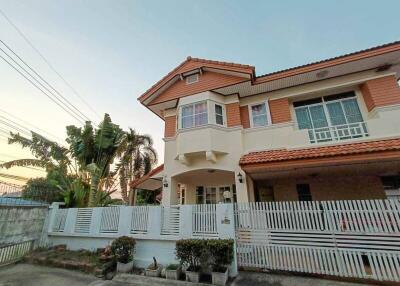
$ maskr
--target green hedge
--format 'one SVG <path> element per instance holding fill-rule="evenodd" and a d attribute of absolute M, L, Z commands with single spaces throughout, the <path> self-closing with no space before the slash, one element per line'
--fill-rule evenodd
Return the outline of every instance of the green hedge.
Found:
<path fill-rule="evenodd" d="M 207 267 L 211 266 L 213 271 L 220 272 L 224 272 L 228 266 L 232 263 L 234 255 L 234 241 L 231 239 L 212 239 L 208 240 L 202 239 L 184 239 L 176 242 L 176 255 L 181 264 L 188 266 L 188 270 L 195 271 L 199 271 L 202 266 Z"/>
<path fill-rule="evenodd" d="M 133 260 L 134 247 L 135 247 L 136 242 L 133 238 L 125 236 L 123 236 L 116 239 L 112 242 L 111 247 L 112 252 L 115 256 L 118 262 L 125 263 L 127 263 Z"/>

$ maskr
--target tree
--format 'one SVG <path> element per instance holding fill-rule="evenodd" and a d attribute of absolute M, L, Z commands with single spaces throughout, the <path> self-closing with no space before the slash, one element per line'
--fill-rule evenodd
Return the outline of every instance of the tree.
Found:
<path fill-rule="evenodd" d="M 130 128 L 128 132 L 127 131 L 117 151 L 117 155 L 119 159 L 116 172 L 118 173 L 122 199 L 126 202 L 128 202 L 128 188 L 133 180 L 137 179 L 150 172 L 157 161 L 157 154 L 153 146 L 153 142 L 151 136 L 137 134 L 136 131 Z"/>
<path fill-rule="evenodd" d="M 63 201 L 63 196 L 61 190 L 49 183 L 49 181 L 45 178 L 31 178 L 22 189 L 22 197 L 26 199 L 50 203 Z"/>

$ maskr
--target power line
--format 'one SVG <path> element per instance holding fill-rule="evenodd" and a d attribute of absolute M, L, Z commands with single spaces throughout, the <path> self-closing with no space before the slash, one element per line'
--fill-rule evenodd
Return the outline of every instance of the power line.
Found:
<path fill-rule="evenodd" d="M 101 119 L 101 117 L 91 105 L 87 103 L 84 99 L 70 83 L 64 78 L 44 56 L 33 44 L 25 35 L 11 20 L 0 8 L 0 12 L 2 15 L 6 20 L 17 32 L 28 44 L 42 59 L 55 74 L 67 85 L 70 89 L 82 102 L 87 107 L 96 115 L 98 119 Z"/>
<path fill-rule="evenodd" d="M 28 71 L 15 60 L 6 52 L 1 48 L 0 49 L 1 51 L 19 67 L 20 69 L 16 67 L 2 56 L 0 55 L 1 58 L 5 61 L 28 80 L 36 87 L 42 91 L 43 92 L 42 88 L 46 90 L 50 95 L 46 93 L 45 93 L 47 97 L 64 109 L 67 113 L 75 118 L 80 117 L 79 121 L 82 120 L 82 123 L 83 122 L 91 119 L 86 118 L 80 114 L 80 110 L 79 113 L 69 106 L 70 105 L 74 106 L 65 99 L 63 100 L 65 101 L 62 100 L 54 93 Z M 32 80 L 28 79 L 26 75 L 19 70 L 22 69 Z M 35 84 L 31 81 L 33 80 L 34 81 L 42 87 L 40 88 Z M 69 104 L 64 103 L 68 102 Z M 73 113 L 74 115 L 70 114 Z M 0 42 L 2 42 L 1 39 Z M 68 110 L 65 109 L 67 108 Z"/>
<path fill-rule="evenodd" d="M 0 38 L 0 42 L 16 57 L 27 67 L 48 86 L 60 97 L 63 99 L 63 100 L 75 114 L 81 117 L 86 120 L 91 120 L 84 114 L 67 99 L 56 89 L 47 81 L 34 69 L 28 64 L 12 49 L 3 41 Z M 17 62 L 2 49 L 0 47 L 0 50 L 4 53 L 18 65 L 27 73 L 28 73 L 24 68 L 20 66 Z M 35 80 L 44 88 L 55 96 L 52 92 L 43 85 L 36 79 Z"/>
<path fill-rule="evenodd" d="M 44 91 L 37 85 L 26 76 L 17 68 L 8 61 L 2 56 L 0 54 L 0 58 L 1 58 L 9 65 L 15 70 L 22 76 L 27 80 L 40 91 L 47 97 L 61 108 L 66 112 L 80 123 L 83 124 L 83 122 L 78 118 L 71 113 L 61 104 L 56 101 Z"/>
<path fill-rule="evenodd" d="M 25 121 L 22 119 L 0 108 L 0 113 L 2 112 L 7 115 L 13 118 L 14 119 L 11 119 L 5 116 L 0 114 L 0 117 L 28 131 L 32 133 L 32 129 L 37 129 L 33 131 L 38 134 L 41 132 L 46 134 L 62 142 L 64 141 L 63 139 L 45 130 L 41 129 L 41 128 L 30 123 Z M 23 123 L 24 125 L 23 125 L 15 121 L 16 120 L 17 120 Z M 25 126 L 26 125 L 27 125 L 33 128 L 29 128 Z"/>

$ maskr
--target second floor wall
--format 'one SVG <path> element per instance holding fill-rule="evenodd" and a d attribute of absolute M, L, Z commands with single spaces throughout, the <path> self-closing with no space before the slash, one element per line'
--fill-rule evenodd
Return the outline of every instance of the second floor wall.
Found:
<path fill-rule="evenodd" d="M 180 98 L 176 108 L 164 110 L 165 127 L 166 157 L 177 159 L 184 163 L 188 160 L 195 160 L 196 156 L 203 156 L 212 163 L 218 157 L 224 157 L 234 151 L 233 161 L 243 154 L 253 151 L 288 148 L 300 148 L 325 144 L 334 144 L 348 142 L 352 140 L 365 140 L 400 136 L 400 90 L 395 75 L 390 73 L 367 71 L 358 73 L 261 94 L 240 98 L 236 95 L 227 96 L 208 91 Z"/>

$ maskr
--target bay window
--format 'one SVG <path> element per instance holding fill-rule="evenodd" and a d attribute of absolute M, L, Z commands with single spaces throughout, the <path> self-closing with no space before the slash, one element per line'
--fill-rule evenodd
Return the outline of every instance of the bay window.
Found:
<path fill-rule="evenodd" d="M 363 119 L 355 94 L 351 92 L 302 101 L 294 103 L 295 112 L 299 129 L 308 129 L 311 143 L 320 142 L 326 142 L 334 140 L 341 140 L 368 136 L 366 125 L 363 121 Z"/>
<path fill-rule="evenodd" d="M 186 105 L 182 107 L 182 117 L 181 115 L 182 121 L 182 128 L 190 128 L 207 124 L 208 122 L 207 102 L 201 102 L 197 103 Z"/>
<path fill-rule="evenodd" d="M 209 124 L 221 125 L 222 127 L 225 123 L 225 109 L 223 104 L 216 103 L 210 100 L 206 100 L 208 101 L 204 101 L 183 105 L 180 109 L 180 122 L 179 129 L 187 129 L 202 126 Z"/>

